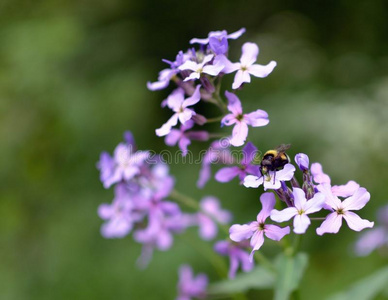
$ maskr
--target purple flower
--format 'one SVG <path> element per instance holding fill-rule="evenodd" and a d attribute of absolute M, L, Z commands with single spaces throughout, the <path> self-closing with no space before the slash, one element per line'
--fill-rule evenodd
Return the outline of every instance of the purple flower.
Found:
<path fill-rule="evenodd" d="M 282 228 L 278 226 L 270 224 L 265 224 L 266 219 L 269 217 L 271 212 L 274 208 L 276 201 L 274 194 L 270 193 L 263 193 L 260 198 L 262 205 L 262 209 L 257 216 L 257 221 L 254 221 L 248 224 L 241 225 L 237 224 L 231 226 L 229 231 L 230 235 L 230 239 L 236 242 L 240 242 L 250 238 L 250 244 L 252 248 L 252 251 L 249 258 L 252 262 L 254 251 L 255 251 L 260 249 L 264 242 L 264 234 L 268 238 L 277 241 L 281 240 L 285 235 L 290 233 L 290 229 L 289 226 Z"/>
<path fill-rule="evenodd" d="M 321 193 L 316 193 L 313 198 L 307 201 L 305 194 L 303 190 L 299 188 L 293 188 L 294 204 L 296 206 L 286 208 L 281 211 L 275 210 L 275 209 L 271 211 L 271 220 L 278 222 L 282 222 L 287 221 L 294 217 L 294 223 L 293 221 L 294 228 L 294 232 L 298 234 L 302 234 L 306 232 L 307 229 L 311 222 L 307 215 L 317 212 L 321 210 L 325 201 L 325 196 Z"/>
<path fill-rule="evenodd" d="M 194 277 L 191 267 L 187 265 L 180 266 L 179 273 L 178 296 L 175 300 L 189 300 L 195 297 L 195 298 L 204 299 L 206 296 L 206 291 L 208 283 L 208 277 L 204 274 L 198 274 L 197 277 Z"/>
<path fill-rule="evenodd" d="M 165 143 L 169 146 L 175 146 L 177 143 L 181 150 L 183 157 L 187 155 L 188 151 L 187 147 L 191 144 L 191 140 L 207 141 L 209 138 L 209 133 L 206 131 L 192 131 L 186 132 L 194 126 L 194 121 L 190 120 L 185 123 L 186 124 L 181 125 L 180 130 L 172 129 L 165 139 Z"/>
<path fill-rule="evenodd" d="M 102 153 L 98 166 L 101 171 L 101 179 L 103 182 L 105 188 L 109 188 L 113 184 L 119 182 L 123 180 L 127 181 L 131 179 L 140 172 L 140 167 L 149 156 L 149 151 L 134 151 L 134 147 L 130 144 L 120 143 L 116 148 L 114 152 L 114 156 L 112 160 L 107 153 Z"/>
<path fill-rule="evenodd" d="M 228 39 L 236 39 L 242 35 L 245 31 L 245 28 L 241 28 L 241 29 L 233 33 L 229 34 L 228 35 L 226 30 L 220 31 L 213 31 L 208 34 L 208 38 L 201 39 L 195 38 L 194 38 L 190 40 L 190 44 L 198 43 L 204 45 L 209 44 L 211 49 L 217 54 L 225 54 L 228 50 L 227 38 Z"/>
<path fill-rule="evenodd" d="M 221 56 L 217 59 L 215 63 L 220 63 L 225 66 L 222 72 L 227 74 L 232 72 L 237 71 L 234 80 L 232 87 L 233 89 L 237 89 L 245 82 L 249 83 L 251 81 L 250 74 L 256 77 L 263 78 L 269 75 L 277 65 L 275 61 L 271 61 L 269 64 L 265 65 L 254 64 L 256 61 L 259 51 L 258 46 L 254 43 L 245 43 L 242 48 L 242 55 L 239 63 L 233 63 L 229 62 L 225 56 Z"/>
<path fill-rule="evenodd" d="M 348 197 L 354 194 L 360 187 L 360 185 L 354 181 L 349 181 L 347 184 L 338 186 L 332 186 L 331 189 L 333 195 L 343 197 Z"/>
<path fill-rule="evenodd" d="M 250 142 L 248 142 L 242 151 L 243 153 L 243 157 L 240 163 L 240 166 L 228 167 L 223 168 L 218 171 L 215 175 L 215 179 L 220 182 L 227 182 L 231 181 L 234 177 L 239 176 L 240 181 L 243 181 L 247 174 L 257 174 L 259 171 L 259 166 L 251 164 L 254 159 L 257 152 L 257 148 Z"/>
<path fill-rule="evenodd" d="M 308 171 L 309 167 L 309 157 L 305 154 L 303 153 L 299 153 L 295 155 L 295 161 L 299 168 L 302 172 Z"/>
<path fill-rule="evenodd" d="M 199 79 L 202 73 L 204 73 L 213 76 L 217 76 L 221 71 L 224 67 L 224 66 L 220 64 L 214 65 L 206 65 L 213 59 L 214 55 L 211 54 L 206 56 L 201 63 L 197 63 L 193 61 L 187 61 L 177 69 L 182 70 L 189 70 L 193 71 L 190 75 L 185 78 L 184 81 Z"/>
<path fill-rule="evenodd" d="M 313 163 L 311 166 L 311 173 L 313 177 L 314 182 L 318 183 L 316 184 L 321 184 L 325 183 L 330 184 L 331 182 L 331 180 L 329 176 L 323 172 L 322 165 L 319 163 Z"/>
<path fill-rule="evenodd" d="M 246 176 L 243 183 L 245 187 L 256 188 L 263 184 L 264 190 L 271 189 L 280 189 L 282 181 L 287 181 L 291 180 L 294 175 L 295 167 L 291 164 L 286 164 L 282 170 L 276 171 L 269 171 L 264 175 L 259 176 L 250 175 Z"/>
<path fill-rule="evenodd" d="M 184 124 L 193 117 L 192 116 L 196 114 L 192 109 L 188 108 L 188 106 L 191 106 L 199 102 L 201 98 L 200 91 L 200 85 L 198 85 L 195 90 L 192 96 L 184 100 L 185 93 L 183 89 L 179 88 L 174 91 L 167 99 L 167 106 L 175 112 L 173 116 L 160 128 L 155 130 L 158 136 L 164 136 L 170 133 L 172 127 L 178 123 L 178 119 L 182 124 Z"/>
<path fill-rule="evenodd" d="M 233 164 L 234 162 L 233 156 L 231 154 L 229 148 L 229 140 L 222 139 L 224 140 L 218 140 L 214 141 L 206 152 L 202 159 L 202 165 L 197 183 L 198 188 L 203 188 L 208 181 L 211 177 L 211 164 L 219 163 L 224 164 Z"/>
<path fill-rule="evenodd" d="M 121 238 L 129 234 L 132 229 L 135 222 L 140 220 L 141 215 L 133 211 L 134 205 L 125 186 L 122 182 L 115 187 L 115 197 L 112 204 L 101 204 L 98 209 L 98 215 L 103 219 L 108 221 L 101 226 L 101 234 L 106 238 Z"/>
<path fill-rule="evenodd" d="M 218 229 L 215 221 L 221 224 L 227 224 L 232 220 L 232 215 L 229 211 L 221 209 L 220 203 L 218 199 L 214 197 L 206 197 L 201 200 L 200 204 L 201 212 L 198 212 L 197 216 L 198 220 L 199 230 L 199 234 L 203 240 L 210 240 L 216 237 Z"/>
<path fill-rule="evenodd" d="M 227 126 L 235 125 L 233 129 L 232 137 L 229 142 L 234 146 L 239 146 L 243 145 L 247 137 L 248 133 L 248 125 L 255 127 L 265 126 L 269 123 L 268 114 L 264 111 L 259 109 L 255 111 L 248 114 L 243 114 L 241 103 L 236 95 L 227 91 L 226 90 L 225 94 L 228 99 L 228 109 L 231 113 L 226 115 L 221 121 L 222 126 L 226 125 Z"/>
<path fill-rule="evenodd" d="M 243 272 L 248 272 L 252 270 L 254 266 L 254 262 L 249 259 L 249 254 L 245 250 L 250 244 L 246 241 L 238 243 L 227 241 L 220 241 L 215 244 L 214 248 L 217 253 L 224 256 L 229 256 L 230 264 L 228 275 L 229 278 L 231 279 L 235 278 L 235 275 L 240 265 Z"/>
<path fill-rule="evenodd" d="M 358 188 L 354 194 L 341 202 L 339 198 L 332 193 L 330 184 L 325 183 L 318 186 L 318 190 L 324 194 L 326 198 L 326 204 L 334 211 L 327 216 L 325 220 L 316 231 L 318 235 L 322 235 L 325 233 L 337 233 L 342 225 L 342 219 L 344 218 L 350 228 L 355 231 L 360 231 L 366 228 L 371 228 L 374 226 L 374 222 L 362 219 L 356 214 L 351 211 L 354 210 L 359 210 L 363 208 L 370 199 L 370 195 L 365 188 Z"/>

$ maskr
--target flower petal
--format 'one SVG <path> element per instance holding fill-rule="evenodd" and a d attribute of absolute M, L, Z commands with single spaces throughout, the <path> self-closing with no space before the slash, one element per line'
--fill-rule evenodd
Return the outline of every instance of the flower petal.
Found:
<path fill-rule="evenodd" d="M 251 238 L 253 234 L 254 230 L 252 228 L 254 227 L 250 225 L 252 224 L 246 224 L 242 225 L 238 224 L 235 224 L 231 226 L 229 230 L 230 238 L 231 240 L 236 242 L 240 242 L 247 239 Z"/>
<path fill-rule="evenodd" d="M 236 39 L 242 35 L 244 32 L 245 34 L 246 29 L 245 28 L 241 28 L 241 29 L 233 33 L 227 35 L 227 38 L 230 39 Z"/>
<path fill-rule="evenodd" d="M 276 179 L 282 181 L 287 181 L 291 180 L 294 175 L 295 169 L 295 167 L 291 164 L 286 164 L 282 170 L 276 172 Z"/>
<path fill-rule="evenodd" d="M 370 199 L 370 193 L 364 188 L 360 188 L 358 189 L 357 189 L 353 196 L 350 197 L 346 199 L 342 202 L 343 208 L 346 210 L 359 210 L 363 208 Z"/>
<path fill-rule="evenodd" d="M 240 59 L 241 64 L 245 66 L 246 67 L 251 66 L 256 60 L 259 52 L 259 48 L 258 47 L 255 43 L 247 42 L 242 46 L 242 55 Z"/>
<path fill-rule="evenodd" d="M 232 180 L 234 178 L 239 175 L 240 171 L 239 167 L 226 167 L 219 170 L 218 171 L 215 175 L 215 179 L 220 182 L 228 182 Z"/>
<path fill-rule="evenodd" d="M 271 220 L 272 220 L 279 223 L 282 222 L 290 220 L 290 219 L 298 214 L 298 210 L 294 207 L 289 207 L 280 211 L 276 210 L 275 209 L 271 211 L 270 216 Z"/>
<path fill-rule="evenodd" d="M 251 81 L 249 72 L 245 71 L 244 71 L 240 69 L 240 70 L 237 71 L 235 77 L 234 76 L 234 81 L 232 85 L 233 90 L 234 89 L 238 89 L 242 84 L 246 82 L 248 83 Z M 240 67 L 241 69 L 241 66 Z"/>
<path fill-rule="evenodd" d="M 311 222 L 307 215 L 303 214 L 301 215 L 299 214 L 295 216 L 293 224 L 294 225 L 294 229 L 293 231 L 298 234 L 302 234 L 305 233 L 308 227 L 311 223 Z"/>
<path fill-rule="evenodd" d="M 244 179 L 243 185 L 246 187 L 255 188 L 259 187 L 262 183 L 263 185 L 263 177 L 260 177 L 252 175 L 247 175 Z"/>
<path fill-rule="evenodd" d="M 304 209 L 305 214 L 309 214 L 317 212 L 321 210 L 322 209 L 325 202 L 325 195 L 319 192 L 315 194 L 313 198 L 309 199 L 304 206 L 303 211 Z"/>
<path fill-rule="evenodd" d="M 274 61 L 272 61 L 266 65 L 255 64 L 250 66 L 248 70 L 249 73 L 254 76 L 259 78 L 263 78 L 268 76 L 273 70 L 276 66 L 278 64 Z"/>
<path fill-rule="evenodd" d="M 268 224 L 269 225 L 265 225 L 265 227 L 264 231 L 266 236 L 271 239 L 277 241 L 281 240 L 284 236 L 290 233 L 290 228 L 289 226 L 282 228 L 276 225 Z"/>
<path fill-rule="evenodd" d="M 374 222 L 371 222 L 367 220 L 363 219 L 362 219 L 356 214 L 352 212 L 348 211 L 343 215 L 349 227 L 350 228 L 355 231 L 360 231 L 366 228 L 371 228 L 374 226 Z"/>
<path fill-rule="evenodd" d="M 356 192 L 359 187 L 360 189 L 360 185 L 354 181 L 350 181 L 344 185 L 336 186 L 332 186 L 331 190 L 334 195 L 342 197 L 347 197 L 351 196 Z"/>
<path fill-rule="evenodd" d="M 236 116 L 242 114 L 242 109 L 241 102 L 237 96 L 233 93 L 226 91 L 225 90 L 225 95 L 228 100 L 228 107 L 227 105 L 228 110 L 234 114 Z"/>
<path fill-rule="evenodd" d="M 268 114 L 268 113 L 263 110 L 258 109 L 258 110 L 255 111 L 244 115 L 244 119 L 246 120 L 247 124 L 251 125 L 253 127 L 258 127 L 267 125 L 269 123 Z"/>
<path fill-rule="evenodd" d="M 295 207 L 299 210 L 304 210 L 304 207 L 307 201 L 306 198 L 305 193 L 302 189 L 298 188 L 293 188 L 293 193 L 292 193 L 294 197 L 294 203 Z"/>
<path fill-rule="evenodd" d="M 248 125 L 244 122 L 239 122 L 235 124 L 235 125 L 232 132 L 232 137 L 230 140 L 230 144 L 237 147 L 240 146 L 242 146 L 244 144 L 248 134 Z"/>
<path fill-rule="evenodd" d="M 270 193 L 266 192 L 268 193 L 263 193 L 260 197 L 260 201 L 262 205 L 262 209 L 257 216 L 257 221 L 260 223 L 264 223 L 265 221 L 271 213 L 272 209 L 273 210 L 276 203 L 276 199 L 274 194 L 272 193 Z"/>
<path fill-rule="evenodd" d="M 316 229 L 316 231 L 318 235 L 322 235 L 325 233 L 334 233 L 334 234 L 338 232 L 342 224 L 342 215 L 337 214 L 337 212 L 332 212 L 334 213 L 329 214 L 323 222 L 320 227 Z"/>
<path fill-rule="evenodd" d="M 201 85 L 197 85 L 195 90 L 191 97 L 189 97 L 183 101 L 182 106 L 182 107 L 187 108 L 185 107 L 191 106 L 199 102 L 201 98 L 200 91 L 200 89 Z"/>

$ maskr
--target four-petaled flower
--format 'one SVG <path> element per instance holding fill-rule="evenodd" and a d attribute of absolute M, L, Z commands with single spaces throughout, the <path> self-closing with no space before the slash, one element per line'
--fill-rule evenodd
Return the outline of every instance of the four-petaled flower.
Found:
<path fill-rule="evenodd" d="M 234 146 L 239 146 L 243 145 L 247 137 L 248 133 L 248 125 L 254 127 L 258 127 L 268 125 L 269 121 L 267 112 L 259 109 L 255 111 L 248 114 L 243 114 L 241 103 L 236 95 L 227 91 L 226 90 L 225 94 L 228 100 L 228 109 L 231 113 L 226 115 L 221 121 L 221 126 L 228 126 L 235 125 L 233 129 L 232 137 L 229 142 Z"/>
<path fill-rule="evenodd" d="M 326 198 L 325 202 L 334 211 L 327 216 L 325 220 L 316 231 L 318 235 L 322 235 L 325 233 L 337 233 L 342 225 L 342 219 L 344 218 L 351 230 L 360 231 L 366 228 L 372 228 L 375 223 L 364 219 L 362 219 L 356 214 L 351 211 L 354 210 L 359 210 L 364 207 L 370 198 L 370 195 L 365 188 L 358 188 L 353 195 L 342 201 L 332 193 L 331 186 L 325 183 L 318 186 L 318 190 L 324 194 Z"/>
<path fill-rule="evenodd" d="M 307 215 L 313 213 L 320 211 L 322 208 L 325 200 L 325 196 L 321 193 L 316 193 L 313 198 L 312 198 L 307 201 L 305 193 L 302 189 L 298 188 L 294 188 L 292 193 L 294 197 L 294 207 L 288 207 L 281 211 L 276 210 L 272 210 L 270 218 L 274 221 L 278 222 L 282 222 L 287 221 L 294 217 L 293 227 L 294 226 L 293 231 L 298 234 L 302 234 L 306 232 L 307 229 L 311 222 Z"/>
<path fill-rule="evenodd" d="M 246 176 L 243 183 L 245 187 L 256 188 L 263 184 L 264 190 L 271 189 L 280 189 L 282 181 L 287 181 L 291 180 L 294 175 L 295 167 L 291 164 L 286 164 L 282 170 L 276 171 L 269 171 L 264 175 L 258 176 L 250 175 Z"/>
<path fill-rule="evenodd" d="M 202 73 L 204 73 L 213 76 L 217 76 L 221 71 L 224 67 L 224 66 L 220 64 L 214 65 L 205 65 L 207 64 L 213 59 L 214 55 L 210 54 L 205 57 L 201 63 L 197 63 L 193 61 L 187 60 L 183 65 L 179 66 L 178 70 L 189 70 L 193 71 L 190 75 L 185 78 L 184 81 L 199 79 Z"/>
<path fill-rule="evenodd" d="M 270 224 L 265 224 L 266 219 L 269 217 L 271 212 L 274 208 L 276 201 L 275 197 L 273 193 L 263 193 L 260 198 L 262 205 L 262 209 L 257 216 L 257 221 L 254 221 L 249 224 L 239 225 L 241 224 L 235 224 L 231 226 L 229 231 L 231 240 L 236 242 L 240 242 L 250 238 L 250 244 L 252 248 L 252 251 L 250 255 L 250 260 L 252 261 L 254 252 L 261 248 L 264 242 L 264 235 L 268 238 L 277 241 L 281 240 L 285 235 L 290 233 L 290 228 L 289 226 L 282 228 L 278 226 Z"/>
<path fill-rule="evenodd" d="M 178 123 L 178 119 L 182 124 L 184 124 L 193 117 L 192 116 L 196 114 L 192 109 L 188 108 L 188 106 L 191 106 L 199 102 L 201 98 L 200 93 L 200 85 L 198 85 L 195 90 L 192 96 L 188 98 L 184 98 L 185 94 L 184 90 L 180 88 L 176 89 L 167 99 L 166 103 L 168 107 L 174 111 L 175 113 L 162 127 L 156 130 L 156 134 L 159 136 L 164 136 L 170 133 L 172 127 Z"/>
<path fill-rule="evenodd" d="M 251 81 L 250 74 L 256 77 L 263 78 L 269 75 L 277 65 L 276 61 L 272 61 L 266 65 L 255 64 L 257 57 L 259 53 L 259 47 L 254 43 L 245 43 L 242 48 L 242 55 L 239 63 L 232 63 L 223 55 L 217 56 L 214 63 L 224 65 L 222 72 L 228 74 L 237 71 L 232 86 L 233 89 L 237 89 L 244 83 L 248 83 Z"/>

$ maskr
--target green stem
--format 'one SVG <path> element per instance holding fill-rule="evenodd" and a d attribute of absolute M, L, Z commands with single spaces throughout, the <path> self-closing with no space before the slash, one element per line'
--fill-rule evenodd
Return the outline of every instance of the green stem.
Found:
<path fill-rule="evenodd" d="M 207 123 L 218 122 L 222 120 L 224 116 L 225 115 L 213 118 L 210 118 L 206 119 Z"/>

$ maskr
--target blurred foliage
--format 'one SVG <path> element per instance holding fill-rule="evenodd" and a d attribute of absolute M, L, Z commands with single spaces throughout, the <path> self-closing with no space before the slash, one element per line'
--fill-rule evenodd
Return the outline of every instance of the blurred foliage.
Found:
<path fill-rule="evenodd" d="M 250 138 L 263 151 L 282 143 L 292 143 L 291 156 L 299 152 L 308 153 L 312 161 L 320 161 L 336 185 L 354 179 L 371 192 L 372 200 L 361 213 L 362 217 L 373 220 L 377 209 L 387 202 L 388 158 L 385 152 L 388 146 L 388 4 L 384 0 L 354 1 L 230 1 L 51 1 L 3 0 L 0 4 L 0 248 L 0 299 L 173 299 L 176 293 L 177 267 L 186 262 L 195 266 L 195 270 L 207 272 L 213 280 L 217 279 L 208 262 L 199 255 L 195 248 L 207 244 L 197 239 L 195 231 L 189 231 L 194 245 L 188 244 L 187 239 L 177 237 L 171 252 L 156 252 L 147 270 L 139 270 L 134 264 L 142 249 L 130 239 L 104 240 L 99 233 L 101 222 L 96 213 L 98 205 L 111 200 L 112 190 L 103 190 L 95 164 L 102 150 L 112 151 L 125 130 L 132 130 L 140 148 L 160 151 L 167 147 L 153 132 L 168 118 L 168 112 L 159 108 L 168 91 L 150 93 L 145 86 L 148 80 L 154 81 L 163 67 L 162 58 L 172 59 L 180 49 L 186 49 L 191 37 L 205 37 L 210 30 L 226 29 L 231 32 L 245 26 L 248 32 L 232 44 L 231 57 L 239 58 L 241 45 L 247 41 L 258 42 L 260 49 L 259 64 L 274 59 L 279 65 L 267 79 L 255 79 L 238 94 L 247 111 L 260 108 L 269 112 L 271 122 L 269 126 L 250 131 Z M 302 281 L 301 299 L 324 299 L 387 263 L 387 255 L 373 254 L 366 258 L 355 258 L 351 248 L 359 234 L 342 227 L 340 234 L 317 237 L 311 228 L 303 241 L 302 250 L 310 253 L 310 264 Z M 234 212 L 236 222 L 243 223 L 253 219 L 259 207 L 257 190 L 245 189 L 235 182 L 225 185 L 211 181 L 201 192 L 195 188 L 199 165 L 176 164 L 171 167 L 177 179 L 177 188 L 199 198 L 207 194 L 214 194 L 223 200 L 224 206 Z M 278 252 L 276 245 L 268 241 L 264 251 L 272 257 Z M 269 298 L 272 294 L 252 291 L 251 296 Z M 197 153 L 205 145 L 195 144 L 192 149 Z"/>

